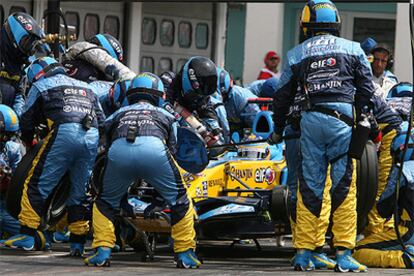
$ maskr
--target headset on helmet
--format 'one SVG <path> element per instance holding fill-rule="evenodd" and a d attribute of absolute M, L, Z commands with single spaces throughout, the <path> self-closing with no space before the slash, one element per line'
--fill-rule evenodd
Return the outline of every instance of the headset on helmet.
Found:
<path fill-rule="evenodd" d="M 65 73 L 65 70 L 63 66 L 53 58 L 51 57 L 45 56 L 47 57 L 42 57 L 35 60 L 29 65 L 27 72 L 27 78 L 29 83 L 31 84 L 36 81 L 44 77 L 46 77 L 59 73 Z"/>
<path fill-rule="evenodd" d="M 6 105 L 2 104 L 0 104 L 0 132 L 2 135 L 7 132 L 17 132 L 19 129 L 19 121 L 17 116 L 13 109 Z"/>
<path fill-rule="evenodd" d="M 404 122 L 401 126 L 401 130 L 402 130 L 393 140 L 391 148 L 391 152 L 397 163 L 398 162 L 402 162 L 402 156 L 406 139 L 408 127 L 408 122 Z M 405 156 L 404 161 L 413 160 L 414 160 L 414 133 L 412 132 L 409 139 L 408 146 Z"/>
<path fill-rule="evenodd" d="M 35 51 L 36 46 L 41 42 L 45 35 L 43 30 L 37 23 L 34 18 L 27 14 L 22 12 L 17 12 L 10 15 L 6 20 L 4 24 L 5 29 L 8 37 L 13 44 L 14 48 L 18 49 L 23 55 L 28 56 L 32 55 Z"/>
<path fill-rule="evenodd" d="M 173 81 L 176 77 L 176 74 L 174 72 L 170 71 L 165 71 L 167 72 L 163 72 L 160 76 L 161 81 L 162 81 L 164 86 L 164 90 L 167 90 L 171 85 Z"/>
<path fill-rule="evenodd" d="M 182 91 L 184 97 L 201 96 L 208 96 L 216 92 L 217 86 L 217 74 L 216 65 L 209 59 L 205 57 L 197 56 L 189 59 L 184 65 L 182 69 Z"/>
<path fill-rule="evenodd" d="M 228 96 L 233 85 L 233 81 L 230 75 L 227 71 L 222 68 L 217 67 L 217 72 L 218 78 L 217 89 L 220 94 L 224 98 Z"/>
<path fill-rule="evenodd" d="M 126 97 L 126 93 L 130 85 L 131 80 L 125 80 L 119 81 L 119 80 L 114 83 L 109 92 L 109 97 L 111 104 L 115 109 L 119 109 L 121 107 L 126 106 L 128 105 L 128 101 Z"/>
<path fill-rule="evenodd" d="M 341 22 L 340 17 L 338 11 L 336 7 L 331 1 L 327 0 L 309 0 L 303 9 L 300 21 L 300 25 L 302 29 L 304 36 L 308 38 L 313 36 L 319 32 L 325 32 L 330 33 L 334 35 L 339 35 L 339 33 Z"/>
<path fill-rule="evenodd" d="M 164 86 L 160 78 L 156 75 L 148 72 L 144 72 L 135 77 L 130 81 L 130 85 L 126 93 L 126 96 L 129 104 L 134 104 L 141 100 L 145 100 L 148 101 L 154 105 L 158 106 L 162 106 L 165 98 Z"/>
<path fill-rule="evenodd" d="M 97 45 L 102 47 L 114 58 L 121 62 L 123 61 L 123 49 L 121 44 L 116 38 L 109 34 L 98 34 L 89 39 L 89 42 Z"/>
<path fill-rule="evenodd" d="M 413 97 L 413 86 L 411 83 L 407 82 L 400 82 L 392 87 L 389 91 L 387 97 L 387 98 L 404 97 Z"/>
<path fill-rule="evenodd" d="M 387 64 L 385 68 L 385 70 L 391 70 L 393 66 L 394 62 L 394 60 L 393 55 L 391 51 L 386 45 L 382 44 L 377 44 L 376 47 L 371 50 L 371 54 L 373 55 L 377 52 L 383 52 L 387 53 L 388 57 Z M 372 60 L 375 61 L 375 58 Z"/>

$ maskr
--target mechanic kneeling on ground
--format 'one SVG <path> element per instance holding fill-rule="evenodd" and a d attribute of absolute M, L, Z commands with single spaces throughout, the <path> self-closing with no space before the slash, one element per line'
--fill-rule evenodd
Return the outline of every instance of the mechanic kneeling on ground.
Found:
<path fill-rule="evenodd" d="M 279 82 L 273 105 L 275 129 L 269 140 L 272 143 L 281 143 L 289 107 L 295 102 L 295 96 L 299 93 L 302 97 L 302 107 L 300 127 L 301 132 L 300 145 L 301 157 L 299 171 L 299 184 L 297 196 L 297 210 L 294 246 L 297 250 L 293 263 L 294 269 L 301 271 L 313 270 L 317 267 L 328 267 L 340 272 L 354 271 L 359 272 L 367 271 L 367 267 L 359 263 L 351 256 L 356 240 L 356 174 L 354 169 L 355 163 L 348 155 L 354 121 L 353 114 L 353 105 L 358 111 L 367 106 L 371 106 L 371 98 L 374 93 L 371 70 L 367 59 L 359 44 L 339 37 L 340 21 L 338 12 L 334 4 L 328 0 L 313 0 L 307 2 L 302 12 L 301 27 L 306 40 L 288 52 L 287 62 Z M 336 249 L 336 262 L 327 258 L 313 257 L 325 244 L 325 237 L 331 215 L 333 224 L 333 244 Z M 331 188 L 325 185 L 329 163 L 331 167 L 330 176 L 332 183 Z M 364 147 L 366 142 L 360 143 Z"/>
<path fill-rule="evenodd" d="M 174 117 L 166 111 L 159 107 L 165 94 L 162 82 L 157 76 L 151 73 L 143 73 L 132 79 L 126 96 L 130 105 L 120 109 L 107 119 L 105 123 L 105 128 L 108 146 L 107 159 L 103 178 L 102 191 L 93 205 L 93 218 L 94 238 L 92 246 L 96 249 L 96 253 L 85 259 L 85 263 L 100 266 L 109 265 L 111 251 L 115 244 L 114 221 L 116 215 L 119 210 L 121 198 L 126 194 L 130 185 L 135 179 L 142 179 L 155 188 L 171 207 L 172 237 L 174 241 L 174 251 L 177 255 L 177 267 L 189 268 L 199 266 L 200 262 L 194 252 L 196 245 L 194 223 L 195 211 L 189 198 L 178 168 L 173 156 L 176 144 L 175 129 L 176 125 Z"/>
<path fill-rule="evenodd" d="M 68 172 L 71 185 L 71 191 L 66 203 L 67 207 L 71 246 L 70 254 L 74 256 L 83 255 L 84 245 L 89 228 L 85 206 L 87 182 L 97 154 L 99 135 L 97 126 L 105 121 L 96 97 L 88 84 L 74 79 L 66 75 L 64 67 L 51 57 L 44 57 L 35 60 L 28 68 L 28 80 L 31 85 L 26 106 L 21 117 L 21 129 L 23 142 L 29 147 L 33 146 L 35 127 L 42 123 L 48 126 L 48 135 L 44 138 L 42 146 L 33 160 L 32 165 L 25 180 L 21 202 L 21 210 L 18 217 L 21 225 L 20 234 L 12 237 L 3 243 L 7 246 L 27 250 L 44 249 L 45 243 L 45 236 L 37 229 L 46 210 L 45 201 L 57 185 L 67 171 Z"/>
<path fill-rule="evenodd" d="M 17 167 L 18 164 L 22 158 L 21 145 L 13 141 L 12 138 L 19 130 L 19 122 L 16 113 L 8 106 L 0 104 L 0 239 L 18 234 L 20 230 L 20 223 L 7 212 L 5 198 L 12 175 Z M 0 241 L 1 244 L 5 241 Z"/>
<path fill-rule="evenodd" d="M 406 136 L 410 134 L 409 145 L 404 160 L 403 171 L 399 183 L 399 198 L 398 202 L 399 220 L 399 224 L 398 229 L 405 247 L 403 251 L 400 243 L 397 238 L 396 229 L 392 228 L 385 229 L 381 232 L 373 234 L 358 242 L 356 251 L 353 255 L 356 259 L 362 261 L 370 267 L 399 268 L 414 268 L 414 227 L 413 223 L 414 219 L 414 150 L 412 147 L 414 144 L 414 132 L 407 134 L 408 122 L 404 122 L 396 137 L 392 141 L 391 153 L 393 158 L 393 163 L 391 172 L 384 190 L 376 206 L 379 216 L 390 219 L 393 215 L 395 208 L 396 187 L 400 169 Z"/>

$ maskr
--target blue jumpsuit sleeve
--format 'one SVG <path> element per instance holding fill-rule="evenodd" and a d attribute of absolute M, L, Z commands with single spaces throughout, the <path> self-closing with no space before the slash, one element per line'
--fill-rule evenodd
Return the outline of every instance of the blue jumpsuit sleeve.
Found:
<path fill-rule="evenodd" d="M 245 124 L 249 127 L 253 127 L 253 122 L 255 118 L 257 113 L 260 112 L 260 107 L 256 104 L 248 103 L 248 100 L 257 98 L 257 96 L 253 94 L 250 90 L 242 88 L 240 89 L 239 90 L 238 97 L 240 98 L 238 103 L 237 101 L 236 105 L 241 107 L 242 109 L 240 116 L 244 123 Z"/>
<path fill-rule="evenodd" d="M 102 107 L 96 95 L 94 95 L 94 101 L 93 105 L 94 111 L 96 115 L 98 126 L 99 128 L 103 127 L 103 125 L 105 121 L 105 115 L 102 109 Z"/>
<path fill-rule="evenodd" d="M 211 98 L 211 102 L 213 105 L 218 118 L 219 124 L 222 130 L 224 140 L 226 143 L 230 141 L 230 128 L 229 123 L 227 117 L 227 113 L 221 98 L 221 96 L 219 97 L 213 97 Z"/>
<path fill-rule="evenodd" d="M 7 153 L 9 162 L 9 166 L 10 166 L 13 172 L 14 172 L 17 167 L 18 163 L 21 161 L 22 157 L 22 153 L 19 144 L 11 141 L 8 141 L 6 144 Z"/>
<path fill-rule="evenodd" d="M 216 109 L 221 129 L 222 127 L 223 137 L 226 143 L 230 142 L 230 128 L 229 123 L 227 119 L 227 114 L 224 105 L 220 104 L 221 105 L 216 106 L 215 111 Z"/>
<path fill-rule="evenodd" d="M 290 107 L 294 102 L 295 95 L 297 91 L 297 83 L 294 78 L 292 70 L 289 64 L 287 62 L 282 72 L 279 83 L 278 83 L 274 97 L 273 104 L 273 119 L 275 127 L 274 131 L 281 134 L 286 124 L 287 115 L 289 112 Z"/>
<path fill-rule="evenodd" d="M 168 149 L 169 147 L 170 152 L 174 157 L 176 153 L 177 141 L 177 133 L 178 123 L 179 122 L 175 121 L 171 124 L 171 127 L 169 131 L 169 135 L 167 143 Z"/>
<path fill-rule="evenodd" d="M 25 101 L 24 97 L 21 93 L 17 93 L 13 105 L 13 109 L 16 113 L 19 118 L 22 114 L 25 103 Z"/>
<path fill-rule="evenodd" d="M 356 90 L 355 97 L 355 104 L 358 109 L 366 105 L 372 105 L 371 99 L 375 92 L 375 88 L 373 84 L 372 79 L 373 78 L 371 68 L 368 61 L 366 56 L 362 49 L 358 45 L 359 49 L 357 48 L 358 53 L 357 64 L 354 73 L 354 81 Z"/>
<path fill-rule="evenodd" d="M 33 139 L 35 127 L 40 123 L 40 117 L 42 113 L 40 109 L 41 101 L 42 100 L 41 93 L 35 85 L 33 85 L 29 92 L 27 101 L 23 109 L 23 112 L 20 119 L 21 139 L 26 143 L 30 143 Z"/>

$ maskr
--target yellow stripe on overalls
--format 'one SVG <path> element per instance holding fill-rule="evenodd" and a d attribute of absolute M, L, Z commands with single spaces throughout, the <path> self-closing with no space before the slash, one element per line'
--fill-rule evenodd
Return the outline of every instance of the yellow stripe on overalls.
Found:
<path fill-rule="evenodd" d="M 47 136 L 46 136 L 42 145 L 34 160 L 33 160 L 31 168 L 26 179 L 25 179 L 23 191 L 21 201 L 21 210 L 18 217 L 20 222 L 22 226 L 26 226 L 33 229 L 37 229 L 40 224 L 40 216 L 36 212 L 31 205 L 28 195 L 28 187 L 32 177 L 35 169 L 40 159 L 43 155 L 45 149 L 49 144 L 51 137 L 53 136 L 54 130 L 51 130 Z"/>

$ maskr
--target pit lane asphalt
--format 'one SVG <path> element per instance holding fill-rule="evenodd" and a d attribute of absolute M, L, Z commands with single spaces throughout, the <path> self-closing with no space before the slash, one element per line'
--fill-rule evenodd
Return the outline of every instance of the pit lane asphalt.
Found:
<path fill-rule="evenodd" d="M 259 240 L 262 247 L 259 252 L 254 244 L 238 244 L 231 248 L 230 242 L 204 242 L 199 245 L 199 255 L 203 258 L 204 262 L 201 268 L 188 270 L 176 269 L 173 261 L 173 257 L 167 246 L 158 246 L 154 261 L 150 262 L 141 261 L 142 254 L 136 253 L 130 249 L 124 252 L 112 254 L 111 266 L 102 268 L 85 266 L 80 258 L 68 257 L 69 244 L 53 244 L 53 251 L 47 252 L 27 252 L 0 247 L 0 275 L 118 275 L 236 275 L 256 275 L 260 274 L 271 275 L 304 275 L 304 273 L 291 271 L 290 260 L 294 252 L 291 247 L 276 247 L 274 239 Z M 361 275 L 412 275 L 412 270 L 394 269 L 372 269 Z M 340 275 L 332 271 L 322 270 L 305 273 L 305 275 L 313 274 L 324 275 Z M 87 246 L 87 250 L 91 253 L 91 248 Z"/>

